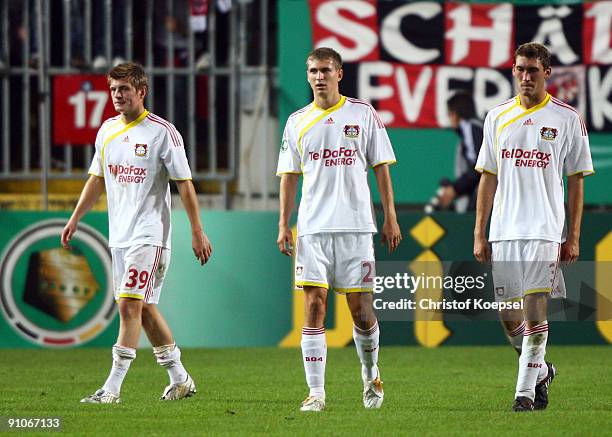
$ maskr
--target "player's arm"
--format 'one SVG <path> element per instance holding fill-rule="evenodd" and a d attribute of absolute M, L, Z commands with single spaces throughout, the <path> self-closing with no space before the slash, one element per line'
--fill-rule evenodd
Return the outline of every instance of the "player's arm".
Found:
<path fill-rule="evenodd" d="M 561 251 L 561 260 L 570 264 L 576 261 L 579 255 L 579 244 L 581 223 L 583 210 L 584 188 L 584 177 L 581 173 L 567 177 L 568 188 L 568 213 L 569 217 L 568 232 L 566 242 L 562 244 Z"/>
<path fill-rule="evenodd" d="M 279 223 L 279 231 L 277 240 L 277 244 L 281 252 L 288 256 L 292 256 L 292 248 L 293 236 L 289 224 L 290 217 L 294 207 L 299 177 L 299 174 L 287 173 L 281 175 L 280 190 L 279 198 L 280 202 Z"/>
<path fill-rule="evenodd" d="M 104 191 L 105 189 L 104 178 L 91 174 L 83 189 L 76 207 L 62 232 L 61 239 L 61 243 L 64 248 L 70 249 L 69 243 L 77 228 L 77 226 L 82 217 L 91 209 Z"/>
<path fill-rule="evenodd" d="M 490 215 L 497 186 L 497 176 L 487 172 L 482 172 L 478 189 L 476 211 L 476 216 L 474 232 L 474 247 L 473 252 L 477 261 L 482 262 L 490 262 L 491 258 L 491 249 L 486 237 L 486 228 Z"/>
<path fill-rule="evenodd" d="M 184 207 L 188 216 L 191 225 L 192 239 L 192 248 L 195 256 L 200 262 L 202 266 L 208 261 L 212 253 L 212 246 L 207 236 L 204 232 L 201 222 L 197 197 L 193 184 L 191 180 L 179 180 L 175 181 Z"/>
<path fill-rule="evenodd" d="M 374 167 L 374 171 L 384 213 L 384 222 L 382 230 L 382 243 L 388 246 L 389 252 L 393 252 L 397 247 L 402 239 L 401 231 L 397 222 L 397 217 L 394 202 L 394 196 L 390 172 L 388 164 L 382 164 Z"/>

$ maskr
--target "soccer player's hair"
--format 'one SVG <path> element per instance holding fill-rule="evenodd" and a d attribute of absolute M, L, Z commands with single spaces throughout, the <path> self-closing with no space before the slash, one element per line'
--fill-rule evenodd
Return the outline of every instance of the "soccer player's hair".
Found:
<path fill-rule="evenodd" d="M 334 63 L 335 68 L 338 70 L 342 68 L 343 62 L 341 56 L 338 52 L 331 48 L 325 47 L 316 48 L 309 53 L 306 59 L 306 64 L 308 68 L 308 62 L 310 59 L 321 60 L 326 60 L 331 59 Z"/>
<path fill-rule="evenodd" d="M 516 62 L 516 58 L 520 56 L 530 59 L 539 59 L 545 71 L 551 67 L 551 55 L 549 50 L 543 45 L 535 42 L 531 42 L 520 45 L 516 50 L 514 55 L 514 59 Z"/>
<path fill-rule="evenodd" d="M 118 80 L 125 79 L 136 89 L 139 90 L 148 87 L 148 78 L 143 66 L 137 63 L 127 62 L 118 65 L 111 69 L 107 77 L 107 81 L 109 84 L 112 79 Z"/>
<path fill-rule="evenodd" d="M 456 92 L 453 96 L 448 99 L 447 104 L 448 110 L 457 114 L 460 119 L 470 119 L 476 117 L 476 110 L 474 101 L 471 95 L 465 91 L 461 90 Z"/>

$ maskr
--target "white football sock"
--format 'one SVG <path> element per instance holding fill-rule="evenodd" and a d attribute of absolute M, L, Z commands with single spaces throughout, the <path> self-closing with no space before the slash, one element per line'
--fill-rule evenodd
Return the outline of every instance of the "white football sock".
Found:
<path fill-rule="evenodd" d="M 110 373 L 102 388 L 106 391 L 119 395 L 120 393 L 122 383 L 128 371 L 132 361 L 136 358 L 136 349 L 122 346 L 115 344 L 112 349 L 113 363 Z"/>
<path fill-rule="evenodd" d="M 522 353 L 519 359 L 519 367 L 515 397 L 524 396 L 533 400 L 535 396 L 535 387 L 538 376 L 542 371 L 547 371 L 544 359 L 548 334 L 548 325 L 546 320 L 540 324 L 532 328 L 526 328 L 524 335 L 522 349 Z"/>
<path fill-rule="evenodd" d="M 315 396 L 325 398 L 324 379 L 325 381 L 325 369 L 327 352 L 327 348 L 324 328 L 315 328 L 303 327 L 302 332 L 301 348 L 303 356 L 306 379 L 310 391 L 308 396 Z"/>
<path fill-rule="evenodd" d="M 548 374 L 548 367 L 543 357 L 542 362 L 542 367 L 539 368 L 539 371 L 538 376 L 536 380 L 536 385 L 546 378 Z"/>
<path fill-rule="evenodd" d="M 520 325 L 511 332 L 507 333 L 507 337 L 510 343 L 520 356 L 522 350 L 523 336 L 526 326 L 525 320 Z"/>
<path fill-rule="evenodd" d="M 154 347 L 153 352 L 156 357 L 158 363 L 167 370 L 170 380 L 170 384 L 175 384 L 185 382 L 187 378 L 187 373 L 181 361 L 181 352 L 178 346 L 174 342 L 173 344 Z"/>
<path fill-rule="evenodd" d="M 353 328 L 353 336 L 358 356 L 362 365 L 362 377 L 369 381 L 374 380 L 378 375 L 378 367 L 377 367 L 379 348 L 379 335 L 380 333 L 377 320 L 372 327 L 366 330 L 363 330 L 354 325 Z"/>
<path fill-rule="evenodd" d="M 539 371 L 538 376 L 536 381 L 536 385 L 546 378 L 548 374 L 548 367 L 544 360 L 542 360 L 542 367 L 539 368 Z"/>

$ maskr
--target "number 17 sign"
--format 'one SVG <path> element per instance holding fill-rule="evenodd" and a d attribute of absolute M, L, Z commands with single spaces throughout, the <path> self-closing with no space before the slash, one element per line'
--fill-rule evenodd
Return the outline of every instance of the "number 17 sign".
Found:
<path fill-rule="evenodd" d="M 53 144 L 93 144 L 97 132 L 103 121 L 112 116 L 116 115 L 110 98 L 106 75 L 59 75 L 54 77 L 53 84 Z"/>

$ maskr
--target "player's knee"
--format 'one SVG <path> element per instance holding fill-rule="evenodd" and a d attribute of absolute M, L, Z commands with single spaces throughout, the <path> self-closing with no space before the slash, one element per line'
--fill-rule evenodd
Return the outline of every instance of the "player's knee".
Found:
<path fill-rule="evenodd" d="M 549 296 L 549 293 L 544 292 L 535 293 L 529 294 L 524 298 L 524 310 L 526 314 L 527 321 L 528 327 L 531 320 L 545 320 L 547 311 L 547 300 Z"/>
<path fill-rule="evenodd" d="M 355 294 L 347 294 L 347 302 L 353 321 L 359 328 L 366 329 L 370 328 L 376 318 L 373 310 L 372 301 L 372 297 L 370 293 L 359 293 Z"/>
<path fill-rule="evenodd" d="M 119 311 L 121 319 L 126 320 L 131 320 L 140 319 L 142 316 L 142 301 L 134 299 L 126 298 L 121 298 L 119 302 Z"/>
<path fill-rule="evenodd" d="M 365 309 L 360 306 L 357 307 L 351 307 L 349 308 L 353 319 L 355 321 L 362 319 L 365 314 L 366 316 Z"/>
<path fill-rule="evenodd" d="M 316 318 L 325 316 L 325 299 L 321 296 L 310 296 L 310 298 L 306 300 L 305 305 L 307 314 L 311 317 Z"/>

